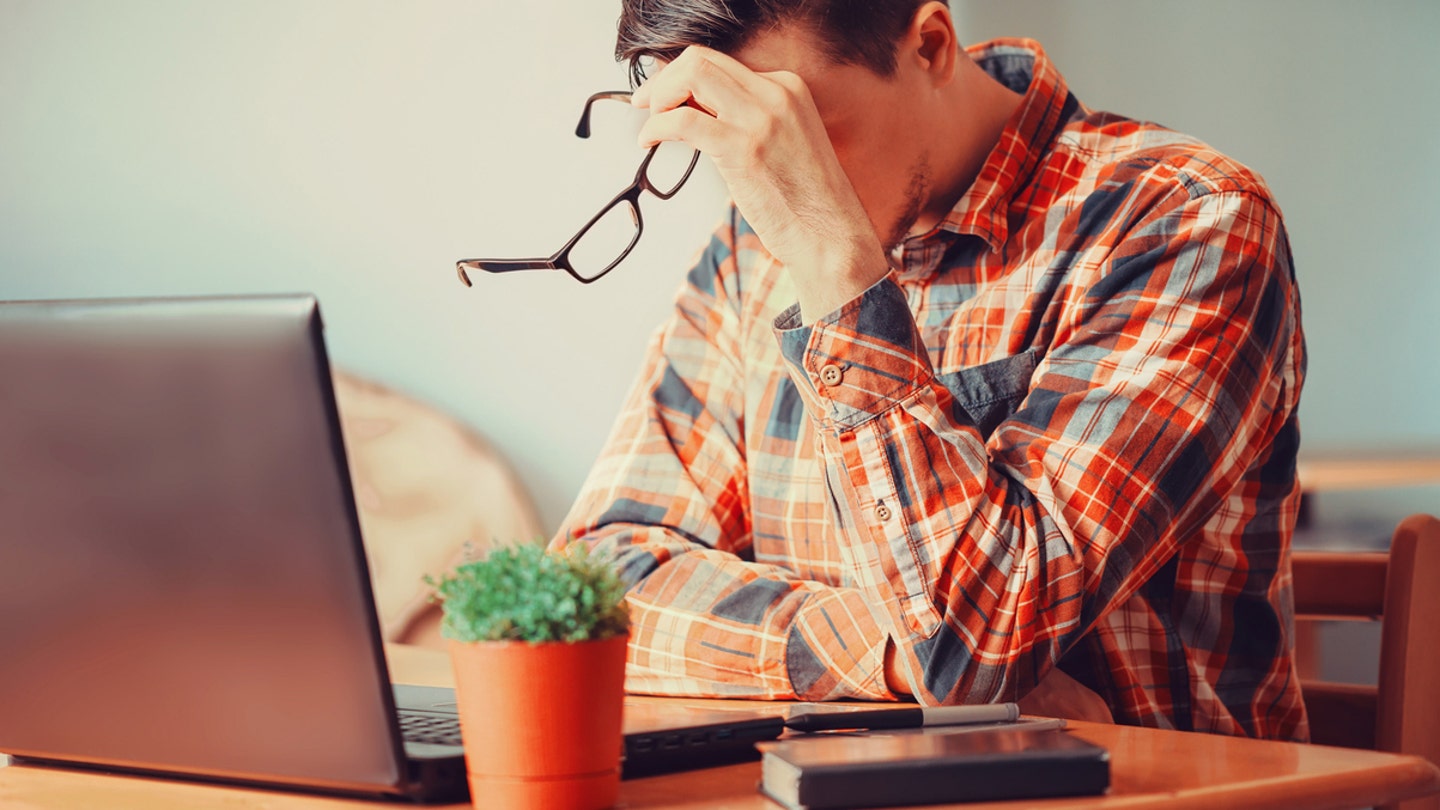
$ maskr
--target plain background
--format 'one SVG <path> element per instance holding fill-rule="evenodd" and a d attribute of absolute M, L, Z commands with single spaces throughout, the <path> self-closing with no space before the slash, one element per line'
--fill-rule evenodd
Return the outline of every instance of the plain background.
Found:
<path fill-rule="evenodd" d="M 625 87 L 625 72 L 611 58 L 618 0 L 252 0 L 240 4 L 182 0 L 0 0 L 0 299 L 310 291 L 320 296 L 335 363 L 434 403 L 481 430 L 510 458 L 537 499 L 547 531 L 557 526 L 607 433 L 651 332 L 666 314 L 683 273 L 721 214 L 725 191 L 705 162 L 691 184 L 671 203 L 643 200 L 647 235 L 625 266 L 598 284 L 584 287 L 557 273 L 488 277 L 468 291 L 457 282 L 452 263 L 460 257 L 547 255 L 629 179 L 641 155 L 634 142 L 638 114 L 613 104 L 588 142 L 571 134 L 583 99 L 594 90 Z M 1322 0 L 1090 0 L 1083 2 L 994 0 L 954 5 L 963 42 L 1010 34 L 1039 38 L 1083 102 L 1193 133 L 1262 172 L 1285 213 L 1297 260 L 1312 364 L 1301 411 L 1306 448 L 1440 443 L 1440 366 L 1434 324 L 1440 294 L 1435 242 L 1440 216 L 1440 62 L 1432 56 L 1440 31 L 1440 3 L 1424 0 L 1363 3 Z M 1440 507 L 1435 487 L 1325 499 L 1337 521 Z"/>

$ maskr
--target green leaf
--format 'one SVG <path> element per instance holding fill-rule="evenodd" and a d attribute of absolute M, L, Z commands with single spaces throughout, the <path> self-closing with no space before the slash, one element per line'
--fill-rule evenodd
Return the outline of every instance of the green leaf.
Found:
<path fill-rule="evenodd" d="M 521 640 L 530 642 L 599 640 L 627 633 L 629 626 L 624 585 L 609 562 L 591 554 L 587 546 L 576 543 L 561 550 L 547 551 L 541 544 L 531 543 L 496 548 L 486 558 L 460 565 L 439 579 L 427 578 L 443 608 L 442 635 L 461 641 Z"/>

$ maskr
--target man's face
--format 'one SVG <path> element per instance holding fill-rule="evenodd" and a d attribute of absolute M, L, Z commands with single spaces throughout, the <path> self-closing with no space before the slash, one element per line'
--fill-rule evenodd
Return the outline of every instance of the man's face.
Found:
<path fill-rule="evenodd" d="M 835 64 L 811 44 L 814 36 L 795 27 L 782 27 L 758 35 L 731 56 L 756 72 L 784 70 L 797 74 L 807 85 L 838 158 L 887 250 L 902 241 L 929 198 L 929 167 L 919 127 L 924 126 L 917 112 L 929 85 L 903 62 L 893 75 L 881 78 L 865 66 Z"/>

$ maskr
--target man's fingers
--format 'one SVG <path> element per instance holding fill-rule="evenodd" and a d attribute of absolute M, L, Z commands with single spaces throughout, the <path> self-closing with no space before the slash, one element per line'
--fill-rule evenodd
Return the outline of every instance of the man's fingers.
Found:
<path fill-rule="evenodd" d="M 690 103 L 717 117 L 725 118 L 740 114 L 758 102 L 757 95 L 763 95 L 766 81 L 726 54 L 692 45 L 638 89 L 632 98 L 634 106 L 650 109 L 654 113 L 666 112 Z"/>
<path fill-rule="evenodd" d="M 663 141 L 681 141 L 698 150 L 714 157 L 724 154 L 727 150 L 726 139 L 734 130 L 703 111 L 690 107 L 680 107 L 666 112 L 653 114 L 641 128 L 637 141 L 645 149 Z"/>

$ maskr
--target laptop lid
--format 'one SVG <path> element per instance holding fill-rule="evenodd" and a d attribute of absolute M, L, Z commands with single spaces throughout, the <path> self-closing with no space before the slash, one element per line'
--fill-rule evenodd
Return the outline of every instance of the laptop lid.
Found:
<path fill-rule="evenodd" d="M 307 295 L 238 298 L 106 300 L 0 303 L 0 654 L 0 751 L 33 757 L 342 791 L 405 793 L 409 787 L 330 381 L 317 302 Z"/>
<path fill-rule="evenodd" d="M 0 638 L 0 751 L 28 758 L 323 790 L 449 799 L 465 796 L 463 750 L 456 745 L 401 741 L 395 694 L 406 710 L 453 714 L 450 692 L 390 685 L 335 403 L 318 304 L 304 295 L 0 303 Z M 649 704 L 626 701 L 625 775 L 633 776 L 759 757 L 752 743 L 780 735 L 784 723 L 775 711 L 707 711 Z"/>

